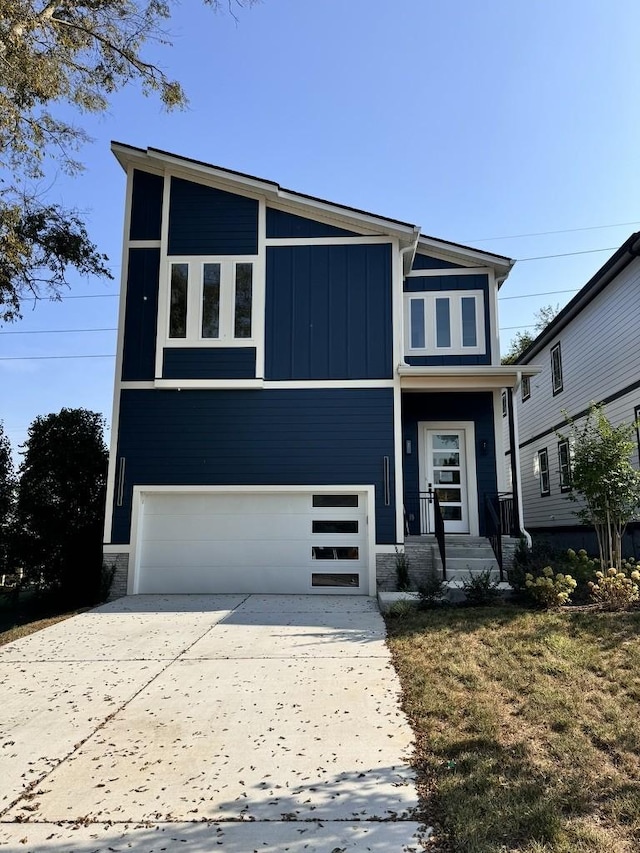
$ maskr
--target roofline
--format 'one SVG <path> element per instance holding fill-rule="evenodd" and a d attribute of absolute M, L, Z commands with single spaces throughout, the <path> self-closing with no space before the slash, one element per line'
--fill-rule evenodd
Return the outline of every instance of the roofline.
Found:
<path fill-rule="evenodd" d="M 524 364 L 534 357 L 618 275 L 635 259 L 640 257 L 640 231 L 632 233 L 625 242 L 603 265 L 532 342 L 514 364 Z"/>
<path fill-rule="evenodd" d="M 263 194 L 283 204 L 307 206 L 324 208 L 327 213 L 333 212 L 344 219 L 358 219 L 363 228 L 375 229 L 379 228 L 399 238 L 402 244 L 413 249 L 411 256 L 405 255 L 405 262 L 409 267 L 418 245 L 422 242 L 424 246 L 446 254 L 451 254 L 475 261 L 477 265 L 495 267 L 498 284 L 505 280 L 515 262 L 508 258 L 445 240 L 421 234 L 419 226 L 399 220 L 282 187 L 276 182 L 245 173 L 151 147 L 144 149 L 113 140 L 111 146 L 112 151 L 125 171 L 128 163 L 134 160 L 158 161 L 158 168 L 161 164 L 169 164 L 206 173 L 224 180 L 231 180 L 245 185 L 247 189 Z"/>

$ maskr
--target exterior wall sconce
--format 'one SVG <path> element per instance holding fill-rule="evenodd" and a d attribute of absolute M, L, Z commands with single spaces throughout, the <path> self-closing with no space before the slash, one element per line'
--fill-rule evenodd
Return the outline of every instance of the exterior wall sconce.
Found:
<path fill-rule="evenodd" d="M 406 455 L 411 455 L 412 451 L 412 443 L 411 439 L 406 439 L 405 442 L 405 451 Z"/>
<path fill-rule="evenodd" d="M 488 443 L 486 439 L 482 439 L 480 442 L 480 451 L 481 455 L 487 455 Z"/>

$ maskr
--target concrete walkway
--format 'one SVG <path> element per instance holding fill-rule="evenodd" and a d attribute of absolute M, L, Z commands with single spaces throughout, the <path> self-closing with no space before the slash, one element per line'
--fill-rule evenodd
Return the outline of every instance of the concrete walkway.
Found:
<path fill-rule="evenodd" d="M 4 852 L 104 853 L 108 851 L 208 853 L 216 849 L 237 853 L 256 850 L 298 853 L 333 853 L 347 851 L 411 851 L 421 849 L 414 815 L 417 799 L 410 767 L 411 731 L 397 704 L 399 685 L 384 642 L 384 625 L 373 600 L 356 596 L 138 596 L 121 599 L 0 648 L 0 844 Z"/>

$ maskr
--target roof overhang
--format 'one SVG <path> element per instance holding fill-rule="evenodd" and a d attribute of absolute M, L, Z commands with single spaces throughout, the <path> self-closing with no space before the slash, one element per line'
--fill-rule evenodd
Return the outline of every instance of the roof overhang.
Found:
<path fill-rule="evenodd" d="M 470 247 L 421 234 L 418 243 L 418 251 L 423 251 L 440 258 L 463 266 L 488 267 L 493 269 L 498 287 L 506 280 L 516 261 L 507 257 L 487 252 Z"/>
<path fill-rule="evenodd" d="M 541 372 L 542 367 L 509 365 L 462 367 L 417 366 L 401 365 L 397 368 L 402 390 L 413 391 L 435 390 L 440 391 L 492 391 L 504 388 L 517 388 L 523 376 L 535 376 Z"/>

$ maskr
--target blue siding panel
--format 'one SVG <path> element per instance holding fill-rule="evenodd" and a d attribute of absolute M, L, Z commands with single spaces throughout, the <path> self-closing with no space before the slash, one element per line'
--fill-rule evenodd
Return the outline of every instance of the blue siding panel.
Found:
<path fill-rule="evenodd" d="M 168 248 L 168 255 L 247 255 L 258 254 L 258 201 L 179 178 L 171 178 Z"/>
<path fill-rule="evenodd" d="M 462 268 L 462 265 L 431 257 L 427 255 L 417 253 L 414 258 L 411 270 L 453 268 Z"/>
<path fill-rule="evenodd" d="M 122 369 L 122 379 L 128 381 L 152 380 L 155 376 L 156 332 L 157 322 L 160 249 L 130 249 L 128 270 L 125 319 L 124 324 L 124 345 Z"/>
<path fill-rule="evenodd" d="M 393 389 L 346 389 L 292 390 L 180 390 L 122 390 L 117 456 L 127 458 L 123 507 L 114 506 L 113 543 L 128 543 L 133 485 L 375 485 L 377 542 L 395 543 L 393 412 Z M 392 504 L 384 507 L 383 456 L 390 458 Z"/>
<path fill-rule="evenodd" d="M 406 363 L 413 366 L 441 366 L 484 365 L 491 364 L 491 353 L 490 349 L 491 335 L 489 304 L 489 291 L 488 276 L 484 274 L 473 274 L 469 275 L 458 275 L 414 277 L 404 278 L 404 292 L 431 292 L 477 290 L 482 290 L 484 297 L 485 353 L 473 355 L 413 356 L 405 356 Z"/>
<path fill-rule="evenodd" d="M 256 350 L 252 347 L 166 347 L 163 351 L 163 378 L 172 379 L 226 379 L 255 378 Z"/>
<path fill-rule="evenodd" d="M 265 364 L 266 378 L 276 380 L 392 378 L 392 336 L 391 246 L 387 244 L 367 245 L 271 247 L 267 250 Z"/>
<path fill-rule="evenodd" d="M 491 392 L 463 393 L 406 393 L 402 395 L 402 411 L 403 441 L 411 440 L 413 450 L 412 455 L 403 455 L 405 495 L 409 496 L 419 492 L 419 461 L 418 422 L 431 421 L 474 421 L 475 428 L 477 483 L 480 535 L 485 535 L 484 513 L 485 495 L 497 493 L 494 422 L 493 415 L 493 396 Z M 486 452 L 482 451 L 482 441 L 486 441 Z"/>
<path fill-rule="evenodd" d="M 273 238 L 337 237 L 360 236 L 354 232 L 279 210 L 267 207 L 266 216 L 266 238 Z"/>
<path fill-rule="evenodd" d="M 134 170 L 133 177 L 131 217 L 130 226 L 130 240 L 161 240 L 162 205 L 163 199 L 164 177 L 138 170 Z"/>

